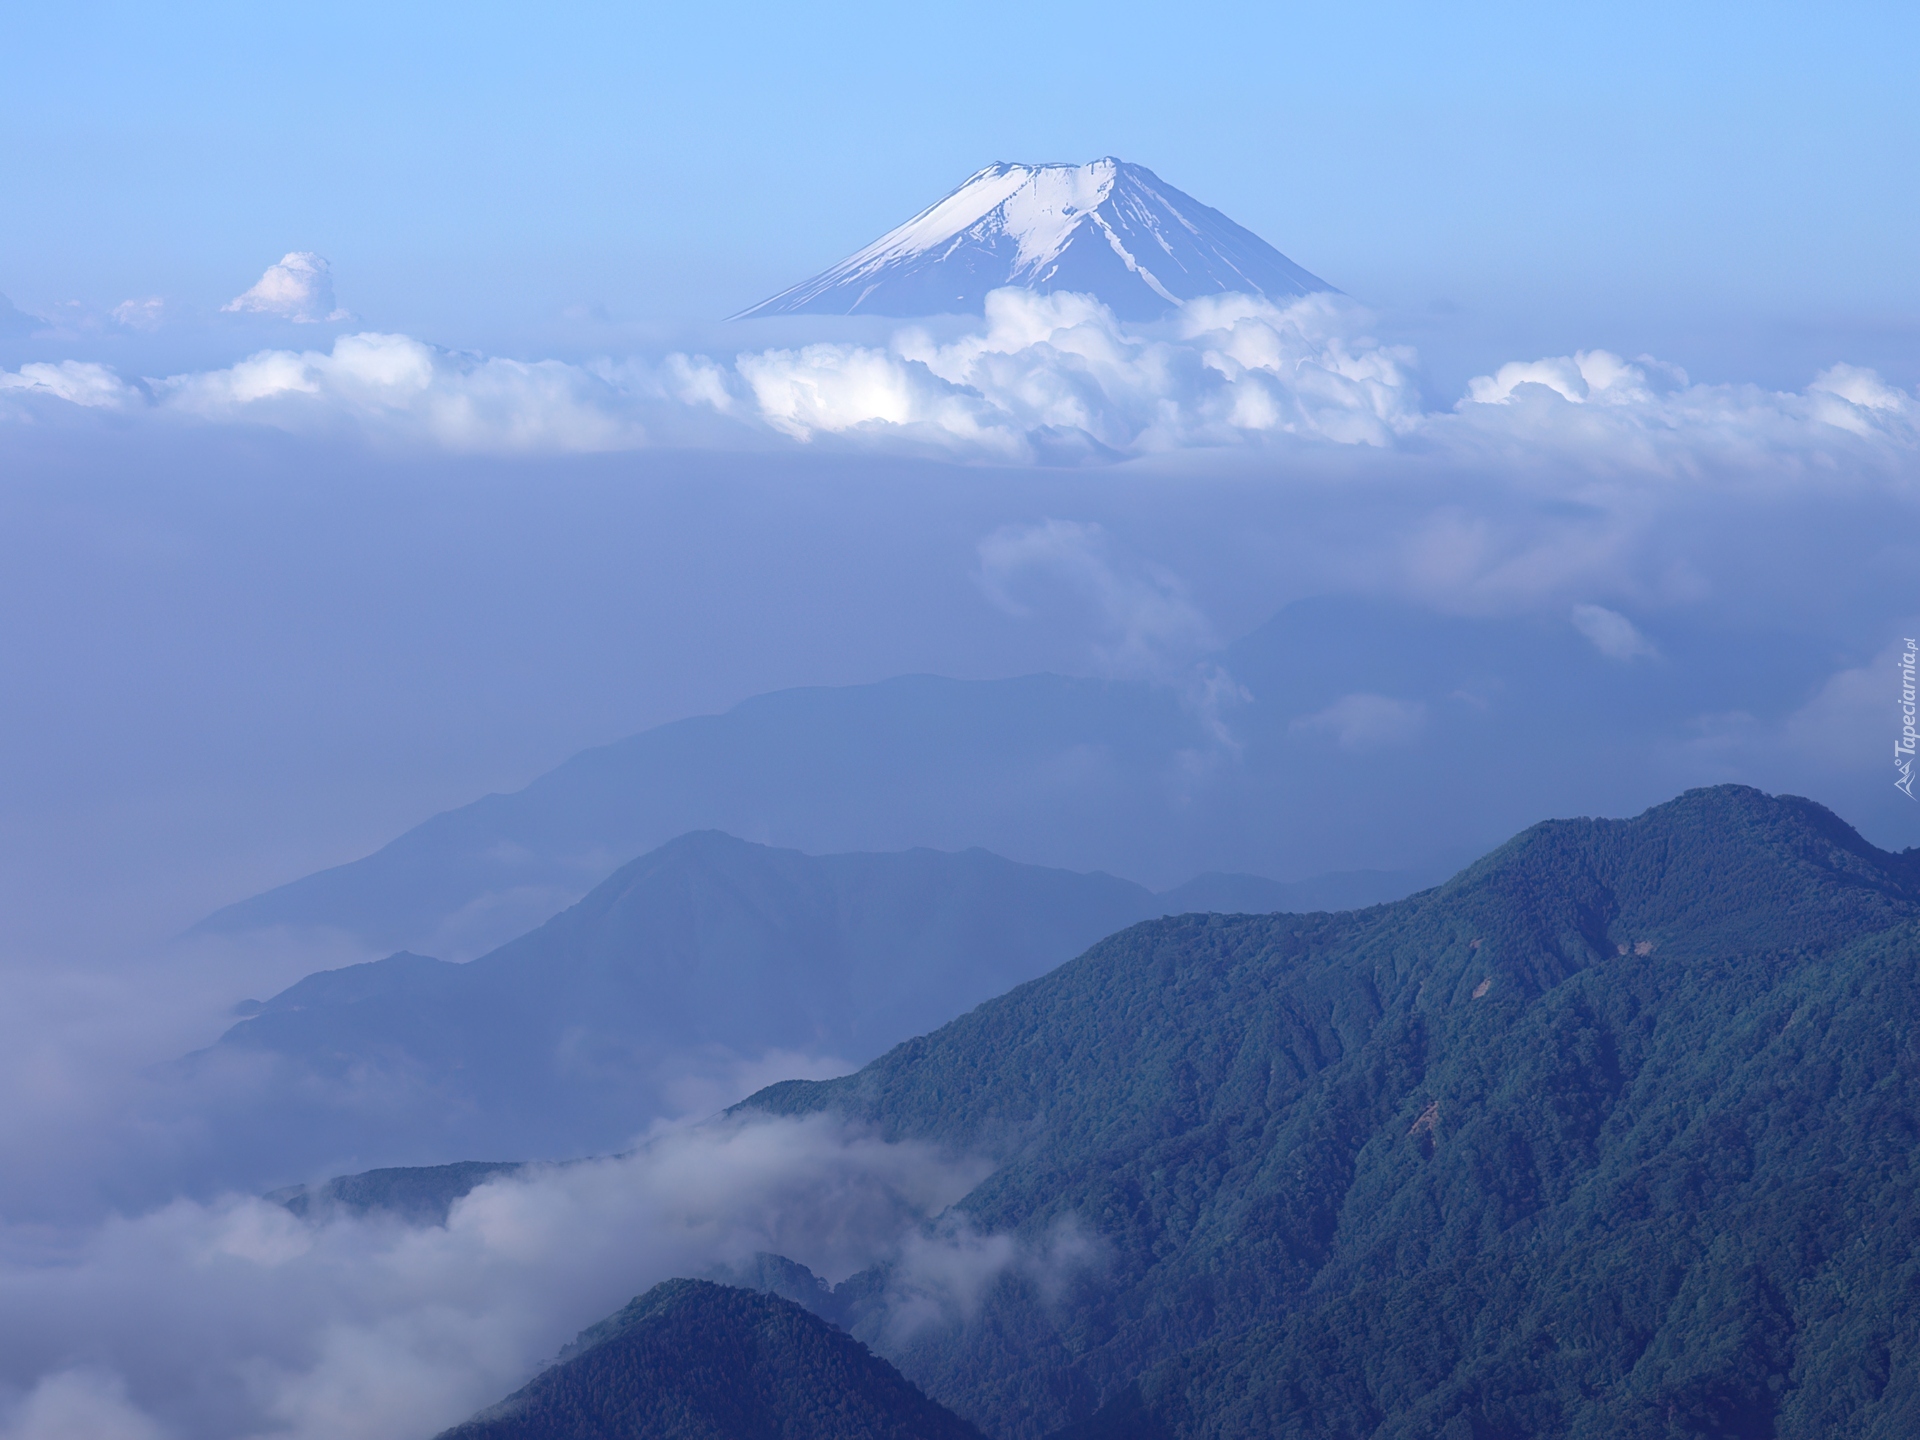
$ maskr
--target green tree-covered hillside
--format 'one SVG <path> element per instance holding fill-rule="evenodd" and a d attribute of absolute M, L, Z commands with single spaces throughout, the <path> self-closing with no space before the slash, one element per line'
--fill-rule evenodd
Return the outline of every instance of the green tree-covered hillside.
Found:
<path fill-rule="evenodd" d="M 1395 904 L 1343 915 L 1189 916 L 1144 923 L 840 1081 L 777 1085 L 748 1103 L 780 1114 L 838 1108 L 883 1130 L 995 1155 L 1000 1167 L 962 1205 L 974 1224 L 1023 1236 L 1027 1260 L 1004 1266 L 977 1310 L 905 1334 L 886 1320 L 911 1275 L 899 1269 L 856 1277 L 834 1293 L 834 1308 L 933 1395 L 995 1435 L 1033 1438 L 1068 1427 L 1076 1440 L 1226 1437 L 1906 1437 L 1920 1432 L 1920 1058 L 1920 857 L 1879 852 L 1818 804 L 1728 786 L 1691 793 L 1629 821 L 1570 820 L 1536 826 L 1442 887 Z M 1069 1223 L 1083 1244 L 1054 1244 Z"/>
<path fill-rule="evenodd" d="M 975 1429 L 930 1400 L 859 1342 L 785 1299 L 696 1280 L 674 1280 L 657 1286 L 582 1336 L 561 1360 L 497 1407 L 443 1434 L 441 1440 L 884 1440 L 982 1440 Z"/>

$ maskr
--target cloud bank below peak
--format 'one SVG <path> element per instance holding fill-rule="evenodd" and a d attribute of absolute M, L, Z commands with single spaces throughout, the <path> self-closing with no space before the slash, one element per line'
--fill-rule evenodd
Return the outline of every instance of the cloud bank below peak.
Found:
<path fill-rule="evenodd" d="M 842 448 L 1011 465 L 1108 462 L 1197 449 L 1400 451 L 1468 464 L 1495 458 L 1547 460 L 1599 478 L 1629 471 L 1675 477 L 1731 473 L 1831 474 L 1843 468 L 1905 472 L 1920 449 L 1920 402 L 1867 369 L 1836 364 L 1798 392 L 1693 383 L 1676 367 L 1596 350 L 1505 364 L 1472 382 L 1459 402 L 1437 411 L 1423 404 L 1415 353 L 1373 337 L 1369 313 L 1338 295 L 1314 294 L 1284 305 L 1237 294 L 1189 300 L 1163 322 L 1129 324 L 1086 295 L 1006 289 L 990 294 L 981 323 L 946 340 L 909 325 L 882 344 L 822 343 L 745 352 L 728 361 L 676 352 L 658 360 L 528 361 L 445 350 L 401 334 L 342 334 L 328 350 L 264 350 L 228 367 L 133 383 L 92 362 L 26 365 L 0 375 L 0 417 L 29 418 L 46 401 L 217 424 L 256 424 L 462 453 L 568 453 L 674 446 L 749 449 Z M 289 315 L 332 303 L 323 270 L 267 282 L 300 256 L 289 256 L 254 288 Z"/>

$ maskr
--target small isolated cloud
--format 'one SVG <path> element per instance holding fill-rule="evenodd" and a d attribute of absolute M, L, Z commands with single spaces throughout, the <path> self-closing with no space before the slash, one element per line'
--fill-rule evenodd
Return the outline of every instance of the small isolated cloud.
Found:
<path fill-rule="evenodd" d="M 1359 691 L 1342 697 L 1321 711 L 1294 720 L 1289 728 L 1296 733 L 1328 735 L 1344 752 L 1365 753 L 1405 744 L 1419 736 L 1427 718 L 1425 703 Z"/>
<path fill-rule="evenodd" d="M 148 297 L 143 299 L 128 299 L 115 306 L 111 312 L 114 319 L 124 327 L 145 331 L 156 330 L 162 321 L 165 304 L 163 297 Z"/>
<path fill-rule="evenodd" d="M 1623 614 L 1595 604 L 1579 604 L 1573 607 L 1571 617 L 1574 627 L 1598 649 L 1602 655 L 1614 660 L 1627 661 L 1642 657 L 1652 657 L 1658 653 L 1655 646 Z"/>
<path fill-rule="evenodd" d="M 1097 523 L 1049 519 L 1035 523 L 1003 526 L 979 541 L 979 583 L 991 602 L 1011 615 L 1026 616 L 1041 608 L 1078 608 L 1096 634 L 1094 657 L 1107 673 L 1140 678 L 1164 678 L 1184 670 L 1195 658 L 1218 645 L 1211 626 L 1174 573 L 1131 556 Z"/>
<path fill-rule="evenodd" d="M 253 286 L 221 308 L 226 313 L 260 313 L 303 324 L 350 319 L 346 310 L 336 308 L 330 266 L 324 258 L 311 252 L 291 252 L 266 270 Z"/>

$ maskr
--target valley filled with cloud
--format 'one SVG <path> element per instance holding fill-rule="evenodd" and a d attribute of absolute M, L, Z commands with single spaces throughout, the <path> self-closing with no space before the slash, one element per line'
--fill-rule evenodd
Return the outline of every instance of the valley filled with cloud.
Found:
<path fill-rule="evenodd" d="M 0 1323 L 12 1382 L 39 1375 L 17 1395 L 3 1434 L 129 1440 L 176 1433 L 214 1438 L 274 1433 L 314 1440 L 347 1432 L 377 1440 L 429 1433 L 482 1406 L 573 1339 L 581 1311 L 606 1312 L 669 1275 L 724 1274 L 764 1251 L 788 1255 L 834 1281 L 882 1260 L 898 1260 L 896 1306 L 906 1327 L 917 1307 L 963 1309 L 996 1273 L 1026 1262 L 1015 1243 L 926 1224 L 979 1182 L 980 1166 L 915 1144 L 891 1144 L 824 1118 L 715 1124 L 661 1132 L 624 1156 L 495 1180 L 456 1202 L 444 1228 L 345 1213 L 307 1222 L 268 1200 L 230 1195 L 206 1204 L 185 1200 L 54 1244 L 28 1227 L 0 1232 Z"/>

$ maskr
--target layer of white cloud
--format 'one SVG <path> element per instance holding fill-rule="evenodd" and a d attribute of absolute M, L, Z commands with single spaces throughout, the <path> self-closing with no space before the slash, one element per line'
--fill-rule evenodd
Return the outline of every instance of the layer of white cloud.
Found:
<path fill-rule="evenodd" d="M 1686 372 L 1643 357 L 1639 364 L 1630 364 L 1607 351 L 1581 351 L 1570 357 L 1551 357 L 1528 362 L 1508 362 L 1491 377 L 1478 377 L 1469 382 L 1467 401 L 1478 404 L 1508 404 L 1522 385 L 1537 385 L 1574 404 L 1621 405 L 1646 405 L 1658 396 L 1686 388 Z"/>
<path fill-rule="evenodd" d="M 982 322 L 949 341 L 906 326 L 885 345 L 828 343 L 744 353 L 729 361 L 676 353 L 656 362 L 532 362 L 449 352 L 402 335 L 342 335 L 328 351 L 263 351 L 231 367 L 145 382 L 153 411 L 217 423 L 256 423 L 472 452 L 569 452 L 665 445 L 857 447 L 998 463 L 1083 463 L 1206 447 L 1404 451 L 1469 465 L 1524 459 L 1552 475 L 1738 476 L 1746 483 L 1831 474 L 1844 467 L 1909 467 L 1920 450 L 1920 401 L 1866 369 L 1835 365 L 1798 392 L 1691 383 L 1678 368 L 1597 351 L 1511 363 L 1472 381 L 1456 406 L 1433 412 L 1420 406 L 1413 353 L 1370 338 L 1366 313 L 1338 297 L 1312 296 L 1285 307 L 1239 295 L 1191 301 L 1157 325 L 1125 325 L 1087 296 L 1006 290 L 989 295 Z M 294 254 L 232 305 L 308 320 L 332 311 L 324 261 Z"/>
<path fill-rule="evenodd" d="M 348 320 L 349 314 L 335 305 L 331 268 L 324 258 L 311 252 L 291 252 L 269 267 L 254 285 L 221 308 L 226 312 L 262 314 L 299 323 Z"/>
<path fill-rule="evenodd" d="M 108 367 L 96 363 L 67 360 L 57 363 L 34 363 L 21 366 L 18 371 L 0 371 L 0 398 L 49 398 L 84 408 L 103 409 L 123 409 L 142 403 L 144 399 L 136 388 L 127 384 Z"/>
<path fill-rule="evenodd" d="M 887 349 L 827 344 L 741 356 L 735 365 L 764 421 L 802 441 L 824 434 L 899 434 L 1008 460 L 1027 461 L 1062 444 L 1118 454 L 1138 454 L 1276 433 L 1379 446 L 1418 424 L 1418 406 L 1409 353 L 1355 337 L 1357 312 L 1342 302 L 1317 295 L 1284 308 L 1239 295 L 1189 302 L 1166 327 L 1128 327 L 1088 296 L 1002 290 L 987 296 L 984 328 L 942 346 L 920 329 L 903 329 Z"/>
<path fill-rule="evenodd" d="M 982 1277 L 1023 1262 L 1020 1247 L 952 1225 L 928 1230 L 927 1223 L 985 1176 L 985 1166 L 947 1159 L 918 1144 L 888 1144 L 827 1117 L 720 1124 L 662 1134 L 629 1156 L 536 1172 L 486 1185 L 458 1203 L 444 1228 L 342 1217 L 310 1224 L 263 1200 L 235 1197 L 207 1205 L 183 1201 L 42 1250 L 31 1233 L 0 1233 L 0 1436 L 22 1440 L 78 1435 L 144 1440 L 272 1435 L 290 1440 L 419 1440 L 513 1390 L 576 1333 L 660 1279 L 734 1267 L 761 1250 L 789 1255 L 834 1280 L 879 1261 L 898 1260 L 903 1296 L 941 1311 L 969 1303 Z M 1040 1268 L 1072 1263 L 1088 1247 L 1067 1235 L 1035 1257 Z"/>
<path fill-rule="evenodd" d="M 566 452 L 632 448 L 645 443 L 645 433 L 608 380 L 593 371 L 555 361 L 525 362 L 447 352 L 400 335 L 357 334 L 340 337 L 329 352 L 265 351 L 227 369 L 184 375 L 153 383 L 158 405 L 164 410 L 212 421 L 263 423 L 296 430 L 357 430 L 463 452 Z"/>
<path fill-rule="evenodd" d="M 1736 475 L 1749 482 L 1834 474 L 1844 465 L 1910 465 L 1920 449 L 1920 402 L 1869 370 L 1840 364 L 1818 374 L 1803 392 L 1775 392 L 1748 385 L 1689 384 L 1684 372 L 1646 357 L 1631 363 L 1605 351 L 1500 366 L 1494 376 L 1474 378 L 1450 420 L 1430 416 L 1425 432 L 1457 452 L 1529 456 L 1599 474 L 1630 472 L 1681 477 Z"/>

